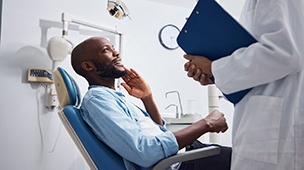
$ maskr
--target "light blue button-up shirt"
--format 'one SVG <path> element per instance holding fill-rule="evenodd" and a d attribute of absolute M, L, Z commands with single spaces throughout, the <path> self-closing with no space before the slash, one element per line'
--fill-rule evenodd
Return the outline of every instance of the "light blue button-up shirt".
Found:
<path fill-rule="evenodd" d="M 130 106 L 130 103 L 125 101 L 124 95 L 122 93 L 103 86 L 90 86 L 88 91 L 84 96 L 81 107 L 83 119 L 86 121 L 98 137 L 102 141 L 109 146 L 116 152 L 124 158 L 125 165 L 127 170 L 140 169 L 150 169 L 152 165 L 165 158 L 177 153 L 179 147 L 176 139 L 172 132 L 168 131 L 162 126 L 158 127 L 165 132 L 158 135 L 150 135 L 144 134 L 137 119 L 137 113 L 133 106 Z M 149 116 L 146 112 L 142 110 L 144 116 Z"/>

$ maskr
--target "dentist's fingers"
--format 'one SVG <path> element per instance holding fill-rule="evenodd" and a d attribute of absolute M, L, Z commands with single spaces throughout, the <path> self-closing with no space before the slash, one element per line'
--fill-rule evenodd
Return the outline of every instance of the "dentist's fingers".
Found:
<path fill-rule="evenodd" d="M 185 63 L 184 66 L 184 70 L 187 71 L 188 71 L 190 66 L 191 66 L 191 62 L 189 61 Z"/>
<path fill-rule="evenodd" d="M 194 64 L 191 64 L 188 70 L 188 74 L 187 72 L 188 77 L 193 77 L 195 73 L 196 67 Z"/>
<path fill-rule="evenodd" d="M 191 61 L 194 57 L 195 59 L 195 56 L 186 54 L 185 53 L 184 58 Z"/>
<path fill-rule="evenodd" d="M 202 71 L 200 69 L 196 69 L 195 72 L 194 76 L 193 77 L 194 80 L 199 81 L 202 75 Z"/>
<path fill-rule="evenodd" d="M 201 85 L 207 85 L 207 78 L 206 74 L 202 74 L 199 80 L 197 81 L 199 81 Z"/>
<path fill-rule="evenodd" d="M 199 83 L 202 85 L 206 85 L 213 84 L 213 83 L 210 78 L 210 76 L 209 78 L 206 74 L 202 74 L 199 80 Z"/>

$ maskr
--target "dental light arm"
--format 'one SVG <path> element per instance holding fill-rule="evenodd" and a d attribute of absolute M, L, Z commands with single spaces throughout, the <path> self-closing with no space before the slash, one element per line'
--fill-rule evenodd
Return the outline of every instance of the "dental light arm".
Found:
<path fill-rule="evenodd" d="M 52 37 L 49 41 L 47 48 L 47 52 L 51 60 L 53 61 L 52 66 L 52 70 L 54 71 L 57 67 L 58 63 L 66 59 L 66 58 L 71 52 L 73 48 L 73 44 L 65 38 L 63 37 L 55 36 L 57 37 Z M 50 84 L 49 86 L 48 84 L 50 90 L 47 92 L 46 97 L 46 107 L 52 110 L 57 106 L 58 106 L 57 96 L 54 84 Z"/>
<path fill-rule="evenodd" d="M 90 21 L 87 20 L 89 19 L 86 19 L 76 16 L 64 12 L 63 14 L 62 12 L 62 21 L 63 25 L 62 36 L 67 42 L 67 43 L 71 43 L 67 40 L 68 34 L 68 26 L 70 23 L 74 23 L 80 25 L 88 27 L 93 28 L 119 36 L 119 47 L 120 55 L 123 56 L 123 43 L 122 45 L 123 39 L 123 34 L 120 30 L 119 31 L 115 25 L 115 27 L 103 24 L 103 26 L 94 24 L 96 22 Z"/>
<path fill-rule="evenodd" d="M 59 62 L 60 62 L 66 59 L 69 54 L 71 54 L 73 48 L 73 44 L 69 41 L 67 40 L 67 36 L 68 22 L 63 22 L 63 28 L 62 37 L 58 36 L 52 37 L 49 41 L 47 47 L 47 51 L 48 55 L 53 62 L 52 65 L 52 71 L 54 71 L 58 66 Z M 58 106 L 57 94 L 55 89 L 55 85 L 53 84 L 49 84 L 51 85 L 47 85 L 50 90 L 47 92 L 46 97 L 46 107 L 52 110 L 56 107 Z"/>
<path fill-rule="evenodd" d="M 121 19 L 130 15 L 128 14 L 130 13 L 128 9 L 124 3 L 120 0 L 108 0 L 107 7 L 107 9 L 110 15 L 113 16 L 118 19 Z"/>
<path fill-rule="evenodd" d="M 47 48 L 47 52 L 50 58 L 53 62 L 52 68 L 53 72 L 57 68 L 59 63 L 67 58 L 68 55 L 70 55 L 74 46 L 73 43 L 68 40 L 68 26 L 70 23 L 74 23 L 85 26 L 101 30 L 110 33 L 112 33 L 119 36 L 119 49 L 121 56 L 123 51 L 122 49 L 123 45 L 122 43 L 123 39 L 122 36 L 123 36 L 122 32 L 118 31 L 116 27 L 114 28 L 107 26 L 102 26 L 94 24 L 93 23 L 95 22 L 89 22 L 85 19 L 75 16 L 71 15 L 67 13 L 62 13 L 62 36 L 56 36 L 51 38 L 48 42 Z M 55 92 L 54 84 L 50 84 L 50 92 L 46 95 L 47 99 L 47 107 L 52 109 L 56 106 L 57 106 L 56 102 L 50 102 L 54 100 L 52 99 L 57 99 L 57 95 Z M 126 15 L 125 12 L 124 15 Z"/>
<path fill-rule="evenodd" d="M 62 37 L 54 37 L 50 39 L 47 47 L 47 51 L 49 56 L 53 62 L 52 70 L 56 70 L 58 62 L 60 62 L 64 60 L 71 52 L 73 48 L 73 44 L 69 41 L 67 40 L 68 32 L 68 26 L 70 22 L 73 22 L 78 24 L 87 26 L 105 31 L 120 35 L 120 40 L 121 38 L 121 34 L 117 30 L 111 29 L 106 28 L 92 24 L 73 16 L 66 13 L 62 13 L 62 20 L 63 26 Z M 125 4 L 120 0 L 108 0 L 107 9 L 108 10 L 110 15 L 113 16 L 118 19 L 121 19 L 128 16 L 130 12 L 129 11 Z"/>

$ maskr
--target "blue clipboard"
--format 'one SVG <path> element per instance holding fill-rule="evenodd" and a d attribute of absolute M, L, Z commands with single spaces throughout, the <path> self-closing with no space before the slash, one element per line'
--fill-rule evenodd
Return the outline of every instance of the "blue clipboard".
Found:
<path fill-rule="evenodd" d="M 214 0 L 199 0 L 193 10 L 190 16 L 187 20 L 180 33 L 177 38 L 177 42 L 182 49 L 183 49 L 185 53 L 193 55 L 197 55 L 206 57 L 213 61 L 219 59 L 219 58 L 228 56 L 238 49 L 243 47 L 247 47 L 252 44 L 258 41 L 228 13 Z M 238 103 L 251 89 L 247 89 L 235 93 L 229 94 L 224 94 L 229 101 L 234 104 Z M 215 80 L 212 78 L 213 82 Z"/>

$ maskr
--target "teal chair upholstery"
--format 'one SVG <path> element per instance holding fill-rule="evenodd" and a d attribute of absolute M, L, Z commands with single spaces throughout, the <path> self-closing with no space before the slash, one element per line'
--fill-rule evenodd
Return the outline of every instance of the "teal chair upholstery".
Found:
<path fill-rule="evenodd" d="M 90 128 L 83 120 L 80 111 L 79 107 L 81 102 L 81 97 L 79 89 L 77 84 L 71 76 L 62 68 L 57 68 L 57 70 L 53 73 L 53 77 L 60 105 L 62 109 L 59 113 L 60 118 L 64 125 L 70 135 L 91 169 L 95 169 L 116 170 L 125 169 L 124 166 L 123 159 L 119 155 L 97 138 Z"/>
<path fill-rule="evenodd" d="M 83 121 L 79 107 L 81 103 L 81 95 L 77 84 L 73 78 L 62 68 L 58 67 L 53 73 L 53 77 L 60 106 L 62 108 L 59 113 L 59 116 L 63 124 L 74 142 L 91 169 L 110 170 L 125 170 L 124 162 L 121 156 L 114 151 L 100 140 L 97 137 L 91 130 L 89 126 Z M 153 170 L 164 170 L 168 168 L 173 163 L 185 161 L 213 155 L 219 154 L 221 148 L 214 146 L 204 148 L 200 149 L 177 154 L 168 158 L 162 160 L 156 164 L 153 168 Z"/>

